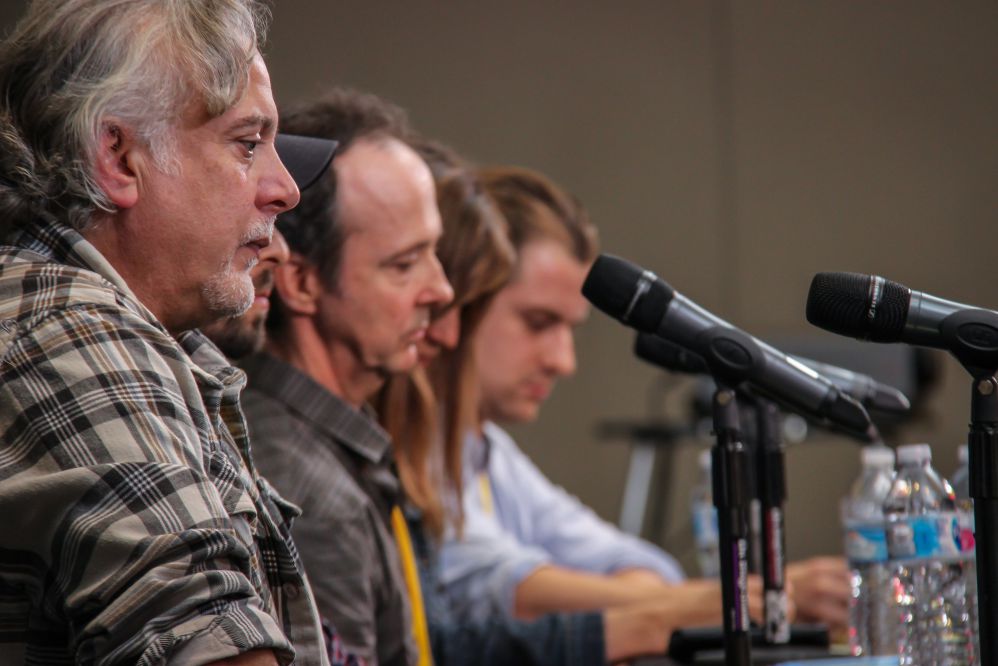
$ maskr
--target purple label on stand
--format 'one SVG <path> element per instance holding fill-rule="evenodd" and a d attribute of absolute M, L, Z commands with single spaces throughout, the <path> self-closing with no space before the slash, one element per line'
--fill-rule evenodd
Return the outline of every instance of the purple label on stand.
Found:
<path fill-rule="evenodd" d="M 750 620 L 748 612 L 747 578 L 748 574 L 747 559 L 747 539 L 741 538 L 735 540 L 732 546 L 732 556 L 734 568 L 734 578 L 736 585 L 734 600 L 734 607 L 732 611 L 732 625 L 736 631 L 748 631 L 750 627 Z"/>

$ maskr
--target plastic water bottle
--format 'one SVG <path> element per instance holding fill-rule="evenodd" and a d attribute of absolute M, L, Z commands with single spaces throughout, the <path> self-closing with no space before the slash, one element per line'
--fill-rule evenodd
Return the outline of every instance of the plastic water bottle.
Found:
<path fill-rule="evenodd" d="M 701 573 L 705 577 L 717 577 L 720 571 L 719 532 L 716 508 L 713 503 L 712 494 L 711 461 L 711 451 L 708 449 L 701 452 L 698 458 L 699 478 L 692 491 L 691 504 L 693 531 L 698 563 Z"/>
<path fill-rule="evenodd" d="M 898 610 L 898 653 L 900 666 L 968 666 L 974 661 L 970 638 L 970 617 L 967 609 L 959 529 L 954 495 L 951 486 L 935 472 L 931 465 L 931 450 L 925 443 L 899 447 L 897 454 L 899 469 L 884 504 L 888 550 L 892 569 L 891 587 Z"/>
<path fill-rule="evenodd" d="M 863 449 L 861 455 L 862 469 L 860 475 L 853 483 L 848 494 L 842 501 L 841 514 L 845 537 L 845 550 L 850 569 L 851 593 L 849 609 L 849 636 L 850 652 L 854 656 L 889 655 L 897 652 L 895 610 L 891 603 L 889 592 L 890 577 L 883 508 L 883 504 L 892 485 L 895 456 L 893 450 L 885 446 L 870 446 Z"/>
<path fill-rule="evenodd" d="M 952 476 L 950 482 L 958 502 L 970 499 L 969 486 L 969 454 L 968 445 L 960 444 L 957 451 L 958 465 Z"/>
<path fill-rule="evenodd" d="M 979 663 L 979 634 L 975 539 L 975 523 L 974 506 L 969 490 L 969 459 L 968 446 L 965 444 L 958 447 L 958 466 L 952 477 L 952 485 L 956 498 L 961 541 L 961 550 L 965 557 L 964 564 L 964 580 L 966 588 L 966 596 L 972 634 L 972 646 L 974 650 L 974 664 Z"/>

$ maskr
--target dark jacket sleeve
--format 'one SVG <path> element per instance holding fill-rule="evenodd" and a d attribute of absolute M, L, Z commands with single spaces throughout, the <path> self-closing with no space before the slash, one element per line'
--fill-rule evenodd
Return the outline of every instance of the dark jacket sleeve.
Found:
<path fill-rule="evenodd" d="M 595 613 L 575 613 L 545 616 L 535 621 L 524 622 L 498 617 L 482 622 L 459 622 L 441 624 L 428 618 L 432 649 L 436 666 L 584 666 L 606 664 L 602 614 Z"/>
<path fill-rule="evenodd" d="M 423 528 L 420 512 L 408 505 L 406 515 L 415 550 L 435 666 L 584 666 L 606 664 L 603 618 L 600 613 L 580 613 L 549 615 L 530 622 L 517 621 L 497 613 L 485 619 L 466 619 L 451 611 L 439 580 L 439 550 Z"/>

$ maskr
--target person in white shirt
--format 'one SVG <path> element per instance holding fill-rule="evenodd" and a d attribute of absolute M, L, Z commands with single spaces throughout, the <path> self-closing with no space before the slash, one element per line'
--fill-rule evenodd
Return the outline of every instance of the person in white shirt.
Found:
<path fill-rule="evenodd" d="M 547 479 L 519 449 L 498 423 L 522 423 L 534 421 L 557 379 L 573 374 L 576 366 L 573 332 L 587 317 L 588 307 L 580 288 L 597 251 L 596 232 L 579 203 L 544 176 L 525 169 L 500 167 L 481 170 L 480 177 L 506 218 L 518 262 L 512 278 L 490 303 L 476 332 L 474 360 L 478 376 L 478 422 L 466 435 L 464 455 L 464 530 L 460 536 L 452 534 L 443 547 L 441 562 L 445 592 L 456 611 L 482 617 L 497 609 L 523 619 L 551 612 L 613 607 L 666 594 L 682 595 L 703 585 L 705 581 L 685 581 L 675 560 L 658 547 L 621 532 Z M 789 565 L 788 577 L 799 620 L 827 622 L 834 631 L 846 625 L 849 586 L 844 562 L 839 558 L 820 557 Z"/>

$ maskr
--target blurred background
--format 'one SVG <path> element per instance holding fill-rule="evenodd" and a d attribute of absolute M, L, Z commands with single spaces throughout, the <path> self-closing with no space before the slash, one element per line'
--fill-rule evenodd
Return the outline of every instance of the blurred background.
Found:
<path fill-rule="evenodd" d="M 652 269 L 686 295 L 731 322 L 771 342 L 812 350 L 829 349 L 867 371 L 871 346 L 843 348 L 843 340 L 808 326 L 803 315 L 809 281 L 817 270 L 877 273 L 935 295 L 998 309 L 992 242 L 998 209 L 998 4 L 993 1 L 631 0 L 624 2 L 519 0 L 491 3 L 367 0 L 284 0 L 273 7 L 274 19 L 266 54 L 279 104 L 305 99 L 336 83 L 375 92 L 408 109 L 416 127 L 481 163 L 514 163 L 543 171 L 582 199 L 600 229 L 604 249 Z M 690 380 L 668 379 L 631 356 L 632 332 L 595 312 L 578 334 L 579 373 L 559 386 L 538 423 L 514 429 L 514 435 L 543 470 L 612 522 L 619 516 L 629 454 L 627 439 L 598 437 L 596 424 L 608 420 L 671 419 L 680 426 L 689 422 Z M 812 431 L 807 440 L 788 449 L 788 551 L 793 558 L 841 550 L 837 502 L 858 470 L 858 447 L 848 439 Z M 969 378 L 953 360 L 938 356 L 938 379 L 917 416 L 890 433 L 890 443 L 929 442 L 939 471 L 951 473 L 969 415 Z M 687 438 L 676 441 L 672 464 L 654 469 L 658 490 L 644 533 L 677 555 L 695 573 L 688 503 L 698 452 L 710 440 Z M 27 3 L 6 0 L 0 6 L 0 28 L 9 29 Z"/>

